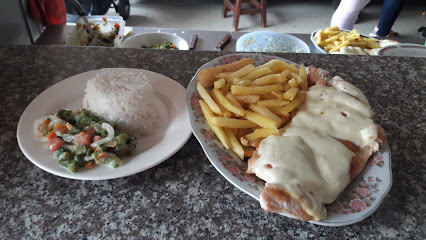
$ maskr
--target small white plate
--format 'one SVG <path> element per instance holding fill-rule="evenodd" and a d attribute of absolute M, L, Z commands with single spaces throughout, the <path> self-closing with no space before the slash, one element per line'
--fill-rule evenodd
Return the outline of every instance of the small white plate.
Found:
<path fill-rule="evenodd" d="M 253 58 L 256 66 L 264 63 L 272 59 L 277 59 L 292 63 L 291 61 L 277 57 L 259 54 L 249 53 L 241 53 L 221 56 L 202 66 L 193 78 L 187 88 L 187 105 L 190 116 L 192 128 L 194 134 L 200 143 L 206 155 L 214 167 L 232 184 L 250 196 L 258 200 L 261 192 L 265 183 L 260 179 L 252 175 L 245 174 L 247 167 L 247 161 L 241 161 L 233 152 L 224 148 L 206 122 L 198 102 L 201 98 L 196 89 L 196 78 L 198 73 L 201 69 L 213 67 L 233 62 L 248 57 Z M 338 198 L 334 203 L 328 206 L 328 214 L 327 218 L 321 221 L 309 221 L 315 224 L 327 226 L 342 226 L 352 224 L 360 221 L 371 215 L 379 206 L 381 202 L 391 188 L 392 182 L 389 146 L 385 143 L 381 148 L 379 152 L 372 157 L 366 165 L 363 171 L 353 181 Z M 291 218 L 292 216 L 285 214 L 281 214 Z"/>
<path fill-rule="evenodd" d="M 157 165 L 169 158 L 185 144 L 191 135 L 191 129 L 189 119 L 185 105 L 185 88 L 172 79 L 157 73 L 139 69 L 117 68 L 103 69 L 86 72 L 70 77 L 52 86 L 43 92 L 30 103 L 21 116 L 17 130 L 18 143 L 22 151 L 29 160 L 42 169 L 56 175 L 67 178 L 85 180 L 103 180 L 124 177 L 141 172 Z M 101 71 L 124 72 L 139 74 L 144 74 L 153 87 L 158 99 L 157 106 L 159 110 L 161 122 L 158 131 L 150 135 L 144 136 L 139 136 L 136 151 L 132 156 L 122 159 L 124 164 L 117 168 L 112 168 L 102 165 L 89 170 L 83 169 L 73 173 L 60 166 L 57 160 L 55 160 L 49 150 L 44 147 L 42 142 L 35 139 L 33 129 L 33 122 L 42 117 L 57 112 L 60 108 L 81 109 L 87 81 Z"/>
<path fill-rule="evenodd" d="M 400 44 L 397 44 L 386 46 L 382 48 L 378 51 L 378 55 L 381 56 L 397 56 L 418 57 L 426 57 L 426 46 L 425 46 L 418 44 L 413 44 L 404 43 Z"/>

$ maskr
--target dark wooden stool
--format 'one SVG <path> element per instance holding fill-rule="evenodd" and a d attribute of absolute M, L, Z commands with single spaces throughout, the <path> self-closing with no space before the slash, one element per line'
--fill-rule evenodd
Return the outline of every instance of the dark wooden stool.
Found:
<path fill-rule="evenodd" d="M 234 14 L 233 30 L 236 31 L 238 30 L 239 19 L 240 15 L 261 13 L 261 26 L 264 27 L 266 26 L 266 0 L 235 0 L 231 2 L 231 0 L 224 0 L 224 2 L 222 12 L 222 16 L 223 18 L 227 17 L 227 12 L 231 10 Z M 241 6 L 243 2 L 248 2 L 249 4 L 249 8 L 247 9 L 241 9 Z"/>

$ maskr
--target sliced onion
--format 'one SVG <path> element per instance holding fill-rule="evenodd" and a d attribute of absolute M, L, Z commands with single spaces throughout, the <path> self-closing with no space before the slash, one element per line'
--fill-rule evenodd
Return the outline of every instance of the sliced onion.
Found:
<path fill-rule="evenodd" d="M 52 127 L 57 124 L 64 124 L 64 121 L 56 117 L 56 115 L 47 115 L 45 119 L 49 118 L 51 120 L 48 125 L 48 127 Z"/>
<path fill-rule="evenodd" d="M 84 159 L 86 161 L 90 161 L 94 159 L 94 157 L 90 156 L 85 156 Z"/>
<path fill-rule="evenodd" d="M 113 127 L 108 123 L 102 123 L 102 128 L 106 130 L 108 134 L 108 136 L 104 138 L 92 143 L 91 146 L 95 147 L 105 143 L 109 142 L 113 140 L 115 136 L 115 132 Z"/>
<path fill-rule="evenodd" d="M 62 147 L 71 151 L 75 151 L 75 145 L 71 144 L 65 144 L 63 145 L 62 146 Z"/>

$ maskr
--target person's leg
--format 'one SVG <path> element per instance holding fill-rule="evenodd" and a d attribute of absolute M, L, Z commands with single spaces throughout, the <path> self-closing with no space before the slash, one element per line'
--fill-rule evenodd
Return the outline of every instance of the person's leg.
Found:
<path fill-rule="evenodd" d="M 354 26 L 358 16 L 360 12 L 370 1 L 371 0 L 341 0 L 341 1 L 338 7 L 333 15 L 330 26 L 332 27 L 335 26 L 339 27 L 339 29 L 343 29 L 352 30 Z"/>
<path fill-rule="evenodd" d="M 385 0 L 382 9 L 382 11 L 378 26 L 377 36 L 387 36 L 390 32 L 393 25 L 402 10 L 404 2 L 404 0 Z"/>

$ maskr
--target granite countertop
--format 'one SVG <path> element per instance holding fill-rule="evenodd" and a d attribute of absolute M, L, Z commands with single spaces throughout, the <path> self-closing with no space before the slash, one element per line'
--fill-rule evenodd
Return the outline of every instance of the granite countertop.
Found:
<path fill-rule="evenodd" d="M 195 137 L 191 137 L 181 150 L 161 164 L 146 171 L 128 177 L 104 181 L 78 181 L 55 176 L 42 170 L 27 160 L 19 148 L 16 137 L 18 120 L 28 104 L 40 93 L 55 83 L 73 75 L 95 69 L 116 67 L 137 68 L 153 71 L 174 79 L 185 87 L 200 66 L 227 52 L 181 51 L 165 51 L 141 49 L 116 49 L 97 47 L 35 46 L 0 47 L 0 158 L 2 162 L 0 166 L 0 239 L 155 239 L 176 238 L 180 239 L 209 238 L 312 239 L 426 239 L 425 151 L 426 141 L 425 120 L 426 58 L 351 56 L 311 54 L 274 54 L 299 63 L 303 63 L 326 69 L 333 75 L 338 74 L 358 86 L 368 98 L 375 114 L 375 121 L 387 131 L 392 157 L 393 187 L 375 213 L 359 223 L 342 227 L 325 227 L 264 212 L 256 201 L 239 190 L 221 176 L 210 163 Z"/>

